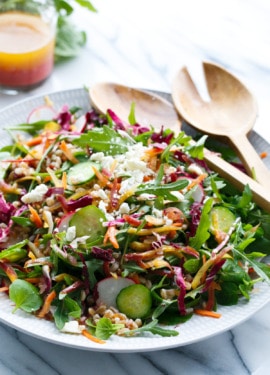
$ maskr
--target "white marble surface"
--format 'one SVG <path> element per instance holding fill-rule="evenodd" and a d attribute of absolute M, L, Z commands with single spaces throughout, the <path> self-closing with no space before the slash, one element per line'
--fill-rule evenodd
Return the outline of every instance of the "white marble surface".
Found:
<path fill-rule="evenodd" d="M 97 14 L 79 10 L 74 17 L 80 27 L 86 30 L 88 35 L 88 44 L 82 51 L 79 57 L 56 66 L 53 74 L 43 86 L 33 92 L 12 97 L 0 96 L 0 108 L 32 95 L 91 85 L 96 82 L 108 80 L 134 86 L 170 92 L 172 81 L 178 69 L 183 65 L 193 66 L 194 71 L 198 69 L 202 59 L 222 64 L 237 75 L 256 95 L 259 107 L 259 114 L 255 127 L 256 131 L 270 141 L 270 43 L 270 0 L 170 0 L 166 2 L 159 0 L 92 0 L 98 10 Z M 231 375 L 265 375 L 269 374 L 270 360 L 270 303 L 259 312 L 247 321 L 227 332 L 198 343 L 174 349 L 146 353 L 116 354 L 92 352 L 58 346 L 31 337 L 0 324 L 1 347 L 0 354 L 0 375 L 57 375 L 90 374 L 133 375 L 137 374 L 158 375 L 162 374 Z"/>

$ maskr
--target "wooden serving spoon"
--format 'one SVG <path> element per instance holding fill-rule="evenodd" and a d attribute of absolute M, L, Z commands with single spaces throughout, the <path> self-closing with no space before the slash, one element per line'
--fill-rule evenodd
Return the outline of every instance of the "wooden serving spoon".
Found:
<path fill-rule="evenodd" d="M 181 122 L 173 105 L 168 101 L 159 95 L 113 83 L 97 83 L 90 88 L 89 92 L 91 105 L 100 113 L 106 114 L 108 109 L 112 109 L 122 120 L 127 121 L 132 102 L 135 102 L 135 113 L 138 123 L 149 126 L 150 124 L 159 129 L 162 125 L 178 133 L 181 128 Z M 204 152 L 204 158 L 208 166 L 230 182 L 241 191 L 248 184 L 253 194 L 253 200 L 261 207 L 270 212 L 270 190 L 266 189 L 247 175 L 241 172 L 229 163 L 219 157 L 217 154 L 205 149 Z"/>
<path fill-rule="evenodd" d="M 248 174 L 253 177 L 262 185 L 270 190 L 270 172 L 258 154 L 249 141 L 247 136 L 254 124 L 257 116 L 257 104 L 255 99 L 248 89 L 235 77 L 226 70 L 219 66 L 211 63 L 204 62 L 203 67 L 210 100 L 206 101 L 202 99 L 186 67 L 182 68 L 177 75 L 173 83 L 172 96 L 175 106 L 181 116 L 192 126 L 201 132 L 229 140 L 232 146 L 236 151 L 244 166 Z"/>
<path fill-rule="evenodd" d="M 142 125 L 147 126 L 151 125 L 157 128 L 161 128 L 163 125 L 175 132 L 178 133 L 181 127 L 181 122 L 179 117 L 172 104 L 158 95 L 146 92 L 146 91 L 133 88 L 118 84 L 104 82 L 95 84 L 89 89 L 90 101 L 91 105 L 100 113 L 106 114 L 107 110 L 111 109 L 123 120 L 128 121 L 128 117 L 130 112 L 132 102 L 135 102 L 135 113 L 137 122 Z"/>

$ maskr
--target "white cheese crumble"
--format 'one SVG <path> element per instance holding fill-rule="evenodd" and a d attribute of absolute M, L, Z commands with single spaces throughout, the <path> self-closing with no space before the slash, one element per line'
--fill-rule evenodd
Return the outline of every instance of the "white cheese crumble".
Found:
<path fill-rule="evenodd" d="M 85 328 L 85 326 L 84 325 L 80 325 L 77 321 L 70 321 L 66 322 L 61 330 L 61 331 L 66 333 L 81 334 L 81 333 Z"/>
<path fill-rule="evenodd" d="M 197 164 L 193 163 L 189 165 L 188 170 L 191 173 L 193 173 L 199 176 L 205 173 L 200 166 L 196 165 Z"/>
<path fill-rule="evenodd" d="M 47 192 L 48 191 L 48 187 L 44 184 L 40 184 L 30 192 L 24 195 L 21 199 L 24 202 L 22 203 L 28 204 L 36 202 L 39 202 L 43 200 L 45 195 Z"/>
<path fill-rule="evenodd" d="M 137 143 L 128 147 L 128 151 L 124 154 L 112 156 L 106 156 L 103 152 L 95 153 L 89 158 L 93 161 L 100 161 L 102 169 L 110 171 L 113 167 L 115 177 L 120 177 L 125 176 L 122 181 L 119 191 L 120 194 L 123 194 L 127 191 L 137 186 L 142 183 L 145 175 L 152 175 L 155 173 L 147 167 L 147 163 L 143 161 L 144 154 L 147 148 L 142 145 L 142 143 Z M 102 194 L 100 190 L 98 194 Z M 106 199 L 104 198 L 100 196 L 101 199 Z"/>
<path fill-rule="evenodd" d="M 129 203 L 124 202 L 120 205 L 119 210 L 119 214 L 128 214 L 130 212 L 130 208 L 128 204 Z"/>

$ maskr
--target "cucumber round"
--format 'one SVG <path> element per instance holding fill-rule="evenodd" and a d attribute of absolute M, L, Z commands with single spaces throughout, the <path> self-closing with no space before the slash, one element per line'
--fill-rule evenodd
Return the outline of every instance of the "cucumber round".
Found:
<path fill-rule="evenodd" d="M 70 221 L 69 226 L 76 226 L 76 236 L 79 237 L 85 236 L 89 236 L 87 241 L 94 244 L 102 242 L 104 236 L 107 229 L 102 225 L 106 220 L 105 214 L 100 209 L 93 205 L 89 205 L 82 208 L 75 212 Z"/>
<path fill-rule="evenodd" d="M 128 317 L 133 319 L 146 317 L 149 313 L 151 309 L 152 305 L 152 298 L 150 290 L 142 284 L 133 284 L 121 290 L 116 299 L 117 307 L 121 313 L 123 313 Z"/>
<path fill-rule="evenodd" d="M 227 233 L 233 224 L 236 218 L 233 212 L 228 209 L 227 207 L 221 206 L 215 206 L 210 212 L 210 216 L 211 224 L 210 229 L 212 233 L 220 232 Z"/>
<path fill-rule="evenodd" d="M 96 163 L 89 161 L 85 161 L 74 165 L 70 168 L 67 174 L 67 180 L 68 184 L 73 185 L 80 185 L 88 182 L 92 180 L 95 176 L 95 172 L 93 168 L 94 167 L 99 170 L 100 170 L 100 165 Z"/>

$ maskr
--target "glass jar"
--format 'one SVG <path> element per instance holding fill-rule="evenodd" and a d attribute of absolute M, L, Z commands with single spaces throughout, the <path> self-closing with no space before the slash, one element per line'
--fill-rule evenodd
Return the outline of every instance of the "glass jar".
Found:
<path fill-rule="evenodd" d="M 54 63 L 54 51 L 56 27 L 57 18 L 54 5 L 51 0 L 2 0 L 0 4 L 0 91 L 9 94 L 15 94 L 22 91 L 28 91 L 41 85 L 50 75 L 53 69 Z"/>

